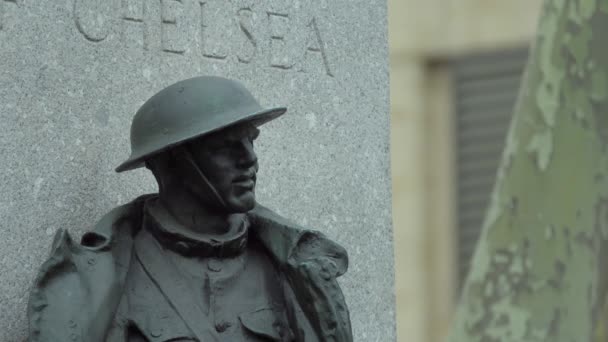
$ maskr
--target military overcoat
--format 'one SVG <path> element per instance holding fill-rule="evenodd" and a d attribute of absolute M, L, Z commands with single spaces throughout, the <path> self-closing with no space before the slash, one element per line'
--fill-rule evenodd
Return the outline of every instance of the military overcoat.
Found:
<path fill-rule="evenodd" d="M 144 202 L 157 196 L 145 195 L 106 214 L 91 231 L 83 235 L 81 243 L 76 243 L 65 229 L 61 229 L 56 233 L 49 258 L 42 266 L 33 286 L 28 307 L 29 329 L 29 342 L 104 342 L 124 289 L 125 281 L 134 253 L 134 238 L 141 228 Z M 299 227 L 261 205 L 257 206 L 247 214 L 251 223 L 250 234 L 260 242 L 280 271 L 288 307 L 291 312 L 289 325 L 297 342 L 324 341 L 351 342 L 352 338 L 350 319 L 343 296 L 336 279 L 347 271 L 348 263 L 347 253 L 343 248 L 320 233 Z"/>

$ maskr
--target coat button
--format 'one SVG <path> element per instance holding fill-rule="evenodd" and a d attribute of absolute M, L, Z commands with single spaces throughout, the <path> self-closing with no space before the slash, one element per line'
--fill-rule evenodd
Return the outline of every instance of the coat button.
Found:
<path fill-rule="evenodd" d="M 213 258 L 208 260 L 207 266 L 210 271 L 217 272 L 221 271 L 222 267 L 221 263 L 222 262 L 217 259 Z"/>
<path fill-rule="evenodd" d="M 284 337 L 285 333 L 285 329 L 284 329 L 282 324 L 280 322 L 276 322 L 272 324 L 275 330 L 276 330 L 280 337 Z"/>
<path fill-rule="evenodd" d="M 154 328 L 150 333 L 152 337 L 157 338 L 163 335 L 163 329 L 161 328 Z"/>
<path fill-rule="evenodd" d="M 231 325 L 229 322 L 223 322 L 215 324 L 215 330 L 220 333 L 222 333 L 226 331 Z"/>

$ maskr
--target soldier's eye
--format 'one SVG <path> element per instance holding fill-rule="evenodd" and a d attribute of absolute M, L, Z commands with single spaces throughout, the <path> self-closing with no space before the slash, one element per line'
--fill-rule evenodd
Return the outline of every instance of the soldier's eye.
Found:
<path fill-rule="evenodd" d="M 229 140 L 228 142 L 227 140 L 224 146 L 224 147 L 230 149 L 237 149 L 241 148 L 242 144 L 243 144 L 242 140 Z"/>

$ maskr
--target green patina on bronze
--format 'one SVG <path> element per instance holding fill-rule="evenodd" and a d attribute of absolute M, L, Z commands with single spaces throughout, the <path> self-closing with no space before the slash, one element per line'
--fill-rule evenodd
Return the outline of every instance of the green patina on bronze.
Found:
<path fill-rule="evenodd" d="M 202 341 L 296 341 L 300 342 L 329 341 L 349 342 L 353 340 L 348 309 L 337 279 L 346 272 L 348 265 L 347 253 L 343 248 L 320 233 L 298 226 L 257 203 L 254 192 L 258 165 L 253 143 L 259 133 L 258 126 L 283 114 L 286 108 L 263 109 L 244 86 L 237 82 L 218 77 L 198 77 L 174 84 L 158 93 L 143 105 L 134 118 L 131 132 L 132 156 L 116 170 L 123 171 L 144 166 L 152 171 L 158 183 L 160 193 L 144 196 L 111 211 L 77 244 L 64 229 L 57 232 L 49 258 L 42 266 L 32 288 L 28 310 L 31 342 L 79 341 L 83 342 Z"/>
<path fill-rule="evenodd" d="M 286 112 L 286 108 L 282 107 L 267 109 L 262 108 L 255 99 L 243 85 L 238 82 L 220 77 L 207 76 L 193 78 L 178 82 L 162 90 L 144 103 L 135 115 L 131 128 L 131 157 L 116 169 L 120 172 L 143 166 L 143 160 L 157 153 L 201 136 L 241 122 L 251 122 L 256 125 L 260 125 L 276 118 Z"/>

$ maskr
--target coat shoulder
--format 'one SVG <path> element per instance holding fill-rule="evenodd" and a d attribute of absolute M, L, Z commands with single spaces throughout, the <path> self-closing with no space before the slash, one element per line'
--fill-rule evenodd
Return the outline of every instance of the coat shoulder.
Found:
<path fill-rule="evenodd" d="M 59 229 L 55 235 L 48 259 L 42 264 L 31 288 L 28 309 L 30 341 L 64 341 L 71 340 L 101 341 L 118 301 L 130 259 L 132 247 L 132 237 L 140 225 L 142 203 L 150 196 L 142 196 L 131 202 L 116 208 L 105 215 L 95 226 L 93 230 L 84 234 L 80 243 L 74 241 L 70 234 L 64 229 Z"/>
<path fill-rule="evenodd" d="M 321 259 L 326 259 L 335 264 L 337 276 L 344 274 L 348 268 L 348 254 L 345 248 L 338 243 L 329 238 L 321 232 L 314 230 L 305 228 L 282 216 L 270 209 L 259 204 L 257 204 L 255 208 L 249 212 L 249 216 L 256 233 L 266 247 L 270 249 L 273 256 L 283 263 L 299 264 L 308 260 Z"/>
<path fill-rule="evenodd" d="M 336 278 L 346 273 L 348 266 L 348 256 L 346 251 L 343 247 L 320 232 L 304 228 L 277 214 L 268 208 L 258 205 L 249 213 L 253 229 L 262 242 L 282 267 L 290 286 L 289 293 L 294 297 L 314 332 L 316 338 L 300 337 L 299 340 L 330 341 L 352 342 L 352 331 L 349 314 L 343 294 Z M 301 319 L 292 319 L 295 325 L 301 327 L 295 331 L 304 331 L 309 330 L 300 324 Z M 294 315 L 300 310 L 294 309 Z"/>

